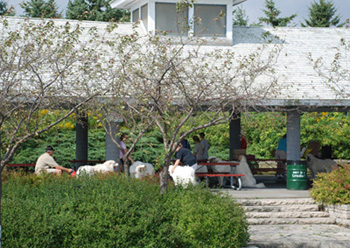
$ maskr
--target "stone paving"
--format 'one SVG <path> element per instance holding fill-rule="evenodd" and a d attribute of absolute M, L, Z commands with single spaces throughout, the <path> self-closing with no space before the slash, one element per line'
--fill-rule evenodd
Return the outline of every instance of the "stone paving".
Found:
<path fill-rule="evenodd" d="M 335 225 L 326 225 L 321 225 L 251 225 L 249 229 L 251 236 L 251 240 L 249 244 L 253 247 L 276 247 L 297 248 L 301 247 L 338 248 L 350 248 L 350 229 Z"/>
<path fill-rule="evenodd" d="M 275 248 L 302 248 L 307 247 L 316 248 L 350 248 L 350 229 L 342 226 L 325 224 L 299 225 L 288 224 L 286 225 L 250 225 L 249 230 L 250 230 L 251 240 L 249 244 L 249 248 L 257 247 L 260 248 L 268 247 Z M 240 191 L 229 189 L 220 190 L 235 198 L 242 199 L 261 199 L 265 198 L 272 199 L 301 198 L 309 198 L 309 190 L 287 190 L 283 184 L 267 184 L 267 189 L 249 189 L 245 188 Z"/>

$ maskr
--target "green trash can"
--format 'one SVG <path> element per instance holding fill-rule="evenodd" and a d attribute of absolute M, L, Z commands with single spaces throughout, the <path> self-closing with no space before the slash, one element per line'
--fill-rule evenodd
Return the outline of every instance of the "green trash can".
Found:
<path fill-rule="evenodd" d="M 289 160 L 291 161 L 287 161 L 287 189 L 294 190 L 307 190 L 307 168 L 306 161 L 293 161 Z"/>

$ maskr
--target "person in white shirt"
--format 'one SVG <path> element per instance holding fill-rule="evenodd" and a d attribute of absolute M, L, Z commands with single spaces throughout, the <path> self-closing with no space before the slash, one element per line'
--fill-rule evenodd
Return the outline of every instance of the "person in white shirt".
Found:
<path fill-rule="evenodd" d="M 200 132 L 201 143 L 204 150 L 203 153 L 203 159 L 206 159 L 207 160 L 209 156 L 208 153 L 208 149 L 209 151 L 210 146 L 208 142 L 205 138 L 205 134 L 202 132 L 201 134 Z"/>
<path fill-rule="evenodd" d="M 193 140 L 195 143 L 194 149 L 193 150 L 193 154 L 196 158 L 198 160 L 205 160 L 204 155 L 204 149 L 202 145 L 198 136 L 193 136 Z"/>
<path fill-rule="evenodd" d="M 47 146 L 46 151 L 45 153 L 40 156 L 36 162 L 35 169 L 35 174 L 39 174 L 43 172 L 59 174 L 62 174 L 62 171 L 64 171 L 68 173 L 72 173 L 73 171 L 72 169 L 66 168 L 57 164 L 53 157 L 52 157 L 54 150 L 52 146 Z"/>

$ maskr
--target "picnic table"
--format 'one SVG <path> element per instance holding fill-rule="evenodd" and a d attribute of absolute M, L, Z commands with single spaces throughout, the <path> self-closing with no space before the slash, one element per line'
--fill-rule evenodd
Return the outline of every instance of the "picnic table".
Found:
<path fill-rule="evenodd" d="M 240 190 L 242 188 L 242 184 L 241 177 L 246 176 L 243 174 L 234 174 L 233 170 L 235 166 L 237 166 L 240 164 L 237 162 L 214 162 L 210 163 L 204 162 L 200 162 L 199 161 L 198 166 L 214 166 L 218 165 L 223 166 L 230 166 L 230 173 L 217 173 L 213 172 L 209 173 L 203 173 L 197 172 L 194 174 L 198 177 L 230 177 L 230 187 L 234 189 Z M 236 188 L 233 184 L 233 178 L 236 177 L 238 182 L 238 188 Z"/>

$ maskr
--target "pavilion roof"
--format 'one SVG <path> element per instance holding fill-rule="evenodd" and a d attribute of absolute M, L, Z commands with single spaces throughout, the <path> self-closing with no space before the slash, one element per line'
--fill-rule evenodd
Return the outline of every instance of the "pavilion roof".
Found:
<path fill-rule="evenodd" d="M 309 59 L 315 60 L 322 57 L 324 67 L 323 71 L 326 75 L 330 73 L 329 69 L 336 55 L 343 52 L 340 47 L 341 39 L 350 41 L 350 29 L 344 28 L 321 28 L 287 27 L 274 28 L 270 27 L 233 27 L 233 44 L 222 46 L 212 42 L 202 47 L 203 51 L 208 51 L 216 49 L 229 49 L 242 56 L 247 55 L 253 50 L 264 45 L 265 41 L 263 37 L 271 37 L 272 42 L 266 46 L 272 47 L 277 44 L 281 44 L 282 49 L 274 66 L 275 75 L 279 86 L 279 92 L 269 97 L 264 102 L 267 104 L 277 106 L 316 106 L 320 108 L 336 107 L 339 108 L 350 108 L 350 87 L 349 76 L 340 79 L 338 83 L 344 94 L 339 94 L 335 92 L 324 77 L 320 77 L 315 70 L 313 62 Z M 67 22 L 80 25 L 87 28 L 94 27 L 98 30 L 103 30 L 107 27 L 108 23 L 100 22 L 67 20 L 65 19 L 56 19 L 53 21 L 59 25 L 63 25 Z M 132 34 L 133 30 L 131 23 L 119 24 L 115 32 L 122 34 Z M 16 29 L 19 22 L 23 22 L 26 19 L 17 17 L 8 17 L 11 29 Z M 350 65 L 350 57 L 345 57 L 340 61 L 345 68 Z M 30 20 L 38 23 L 42 20 L 36 19 Z M 260 77 L 259 80 L 263 83 L 265 77 Z M 143 32 L 142 29 L 138 29 L 139 34 Z M 87 34 L 82 33 L 82 38 Z M 0 38 L 4 35 L 0 32 Z"/>

